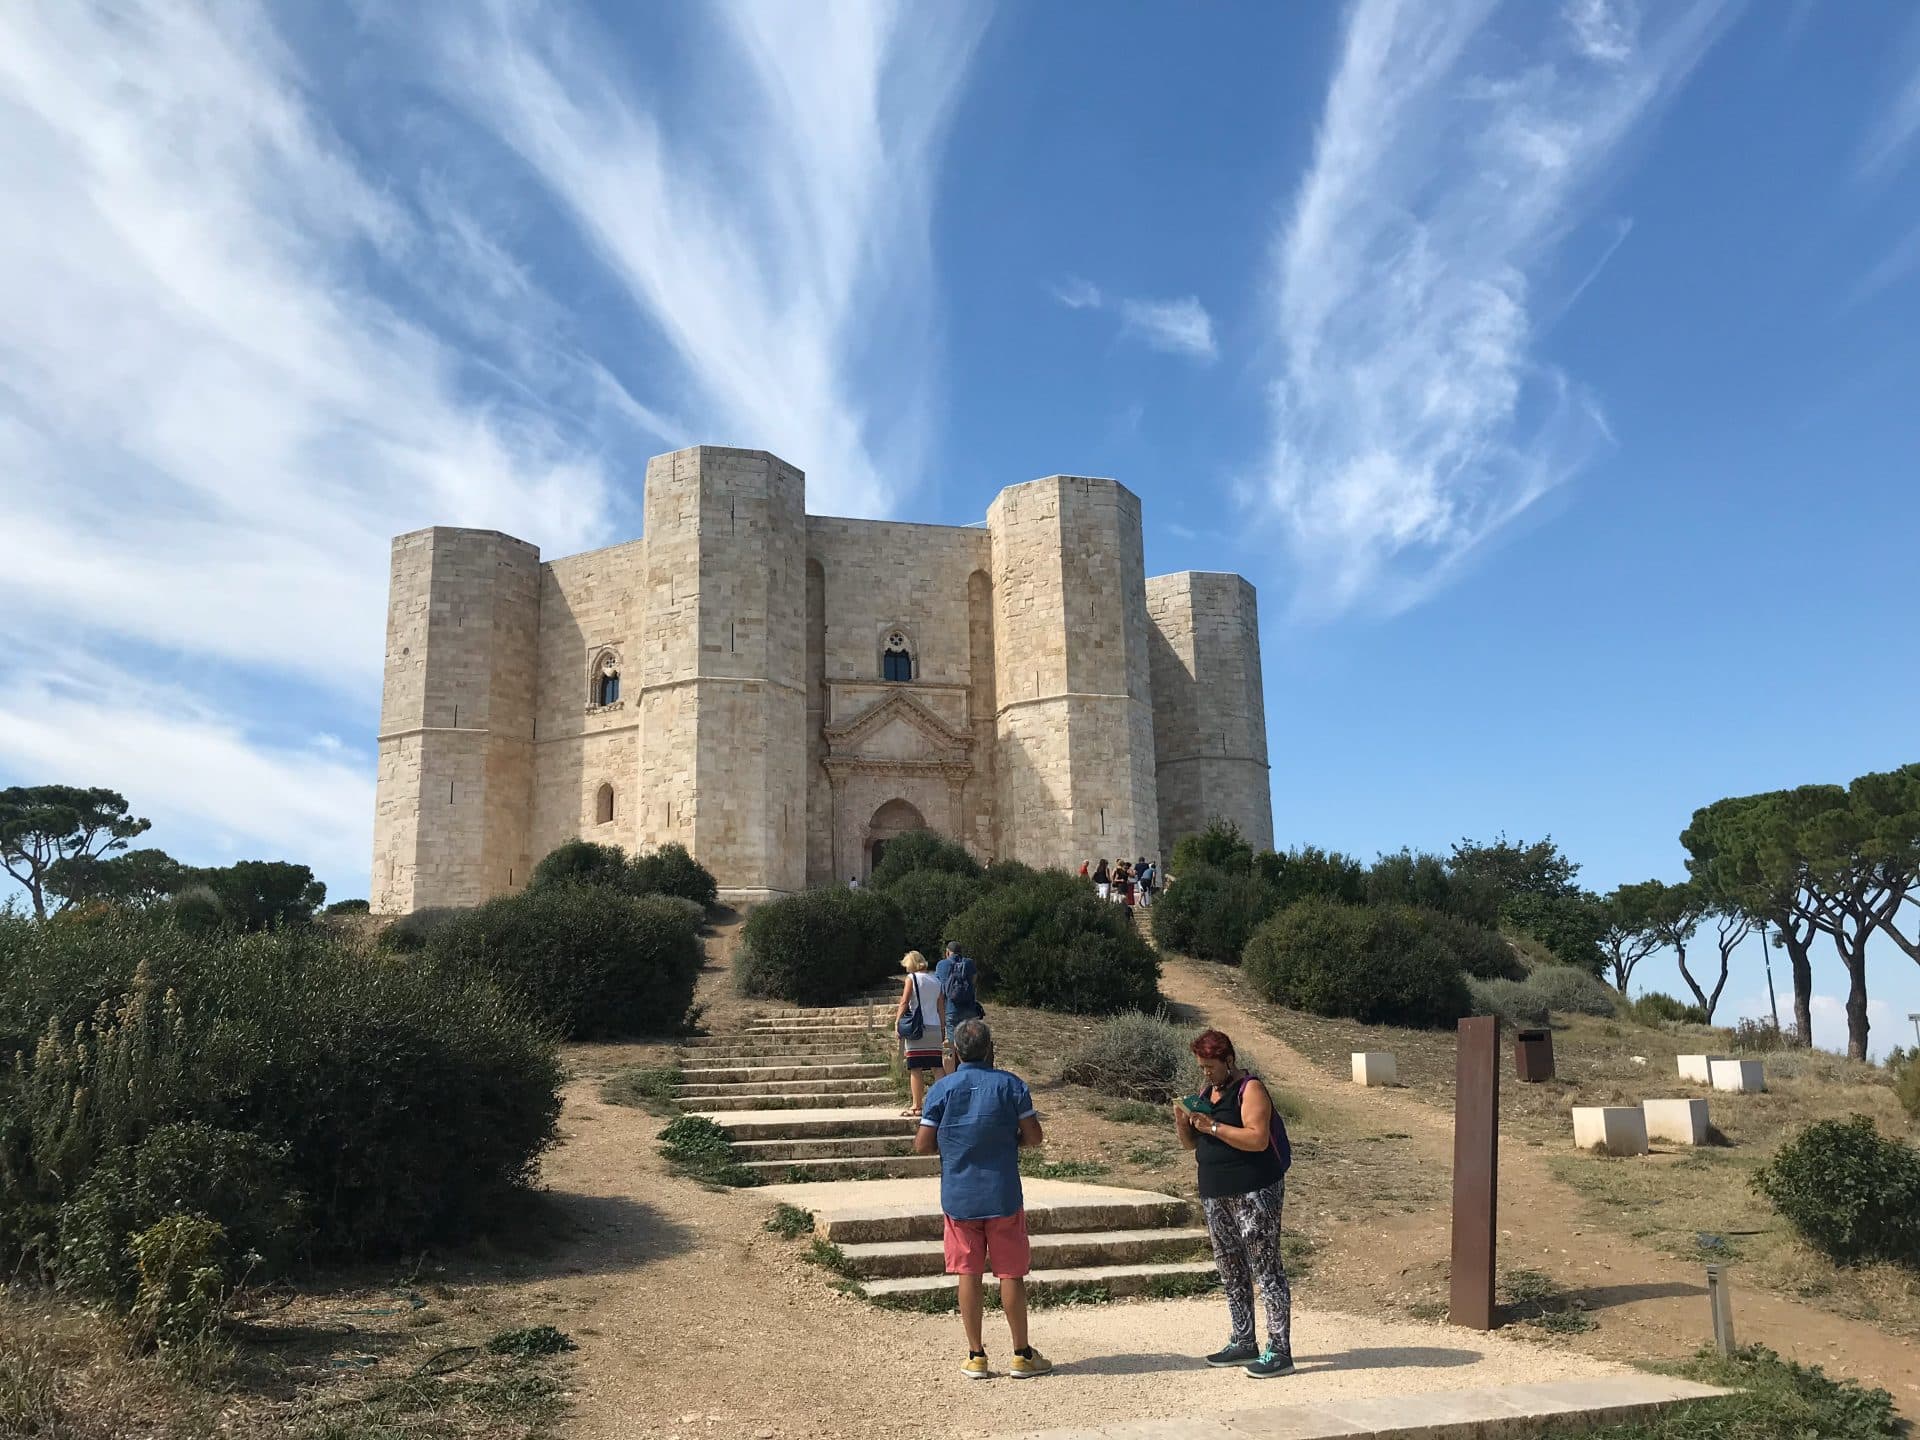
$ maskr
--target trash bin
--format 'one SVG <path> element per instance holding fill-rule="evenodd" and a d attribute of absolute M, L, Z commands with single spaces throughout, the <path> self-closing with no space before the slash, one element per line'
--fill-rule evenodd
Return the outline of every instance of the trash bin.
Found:
<path fill-rule="evenodd" d="M 1553 1078 L 1555 1072 L 1551 1030 L 1544 1028 L 1518 1030 L 1515 1035 L 1514 1048 L 1516 1075 L 1521 1082 L 1536 1083 Z"/>

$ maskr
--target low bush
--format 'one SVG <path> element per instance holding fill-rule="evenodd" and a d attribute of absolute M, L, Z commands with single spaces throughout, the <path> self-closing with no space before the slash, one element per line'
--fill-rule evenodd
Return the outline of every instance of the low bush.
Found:
<path fill-rule="evenodd" d="M 870 883 L 873 888 L 885 890 L 909 874 L 930 871 L 976 879 L 982 875 L 982 866 L 961 844 L 929 830 L 923 829 L 905 833 L 887 842 L 882 858 L 871 874 Z"/>
<path fill-rule="evenodd" d="M 399 954 L 414 954 L 426 950 L 434 934 L 443 927 L 470 913 L 466 907 L 427 907 L 395 918 L 381 931 L 376 943 L 380 949 Z"/>
<path fill-rule="evenodd" d="M 1895 1072 L 1895 1093 L 1910 1120 L 1920 1123 L 1920 1053 L 1909 1054 Z"/>
<path fill-rule="evenodd" d="M 1158 1006 L 1159 960 L 1150 946 L 1136 934 L 1125 908 L 1099 899 L 1089 883 L 1060 871 L 1049 871 L 999 886 L 979 898 L 951 922 L 949 938 L 959 940 L 967 954 L 977 961 L 985 995 L 1012 1004 L 1077 1013 L 1101 1014 L 1129 1010 L 1150 1011 Z"/>
<path fill-rule="evenodd" d="M 1290 1008 L 1367 1022 L 1424 1027 L 1451 1025 L 1472 1008 L 1459 957 L 1423 914 L 1405 907 L 1369 908 L 1313 898 L 1278 912 L 1253 934 L 1242 963 L 1253 984 L 1268 998 Z"/>
<path fill-rule="evenodd" d="M 674 841 L 651 851 L 630 856 L 619 846 L 574 838 L 551 850 L 534 868 L 527 889 L 582 884 L 603 887 L 635 896 L 674 896 L 706 908 L 718 898 L 716 877 L 699 864 L 684 846 Z"/>
<path fill-rule="evenodd" d="M 1437 946 L 1456 958 L 1462 971 L 1468 976 L 1482 980 L 1503 979 L 1520 981 L 1529 973 L 1512 946 L 1495 930 L 1450 913 L 1431 909 L 1414 908 L 1409 911 L 1417 920 L 1429 944 Z"/>
<path fill-rule="evenodd" d="M 228 1259 L 257 1250 L 266 1274 L 303 1250 L 319 1261 L 390 1255 L 450 1242 L 496 1211 L 502 1190 L 528 1181 L 540 1153 L 555 1140 L 560 1072 L 550 1035 L 494 987 L 426 965 L 368 954 L 312 928 L 190 936 L 159 918 L 124 914 L 86 928 L 0 926 L 0 1014 L 47 1016 L 45 1030 L 0 1077 L 0 1263 L 125 1298 L 134 1257 L 120 1248 L 134 1228 L 193 1213 L 222 1228 Z"/>
<path fill-rule="evenodd" d="M 1751 1181 L 1807 1243 L 1839 1262 L 1882 1260 L 1920 1268 L 1920 1149 L 1880 1135 L 1870 1118 L 1856 1114 L 1846 1119 L 1815 1122 L 1784 1144 Z"/>
<path fill-rule="evenodd" d="M 931 962 L 940 958 L 947 929 L 952 919 L 983 893 L 982 881 L 956 873 L 929 869 L 910 871 L 894 880 L 885 890 L 886 898 L 898 908 L 902 919 L 905 949 L 921 951 Z"/>
<path fill-rule="evenodd" d="M 1888 1391 L 1826 1376 L 1820 1366 L 1804 1367 L 1760 1346 L 1749 1346 L 1724 1357 L 1705 1347 L 1678 1373 L 1731 1393 L 1668 1409 L 1642 1420 L 1591 1430 L 1592 1440 L 1813 1440 L 1898 1440 L 1907 1430 Z"/>
<path fill-rule="evenodd" d="M 684 1029 L 703 957 L 696 920 L 683 904 L 666 897 L 636 896 L 603 885 L 549 883 L 495 898 L 438 928 L 429 939 L 427 957 L 457 973 L 484 975 L 534 1009 L 562 1034 L 572 1039 L 675 1033 Z"/>
<path fill-rule="evenodd" d="M 1189 1035 L 1161 1017 L 1141 1014 L 1122 1014 L 1107 1020 L 1069 1056 L 1060 1076 L 1064 1081 L 1096 1089 L 1108 1096 L 1139 1101 L 1167 1102 L 1183 1092 L 1194 1066 L 1188 1045 Z"/>
<path fill-rule="evenodd" d="M 1670 995 L 1660 992 L 1650 992 L 1624 1003 L 1621 1007 L 1623 1018 L 1646 1026 L 1658 1026 L 1664 1024 L 1693 1024 L 1704 1025 L 1708 1023 L 1705 1009 L 1698 1005 L 1685 1003 Z"/>
<path fill-rule="evenodd" d="M 1563 1014 L 1581 1014 L 1604 1017 L 1616 1014 L 1619 1001 L 1618 994 L 1593 975 L 1576 966 L 1548 966 L 1531 972 L 1525 983 L 1540 996 L 1550 1011 Z"/>
<path fill-rule="evenodd" d="M 1541 1026 L 1549 1021 L 1549 1009 L 1542 995 L 1525 982 L 1502 979 L 1485 980 L 1469 978 L 1467 984 L 1473 1015 L 1496 1016 L 1509 1027 Z"/>
<path fill-rule="evenodd" d="M 1743 1018 L 1736 1021 L 1730 1033 L 1735 1050 L 1750 1053 L 1775 1053 L 1803 1048 L 1797 1030 L 1791 1026 L 1783 1028 L 1770 1019 Z"/>
<path fill-rule="evenodd" d="M 834 1004 L 860 993 L 896 973 L 905 950 L 905 927 L 899 909 L 879 891 L 832 888 L 810 891 L 763 904 L 748 916 L 733 967 L 737 990 L 749 997 L 784 999 L 802 1005 Z"/>
<path fill-rule="evenodd" d="M 1203 831 L 1178 837 L 1171 853 L 1171 874 L 1182 879 L 1190 869 L 1208 868 L 1233 873 L 1248 873 L 1253 863 L 1255 851 L 1234 822 L 1216 817 L 1208 821 Z"/>
<path fill-rule="evenodd" d="M 1201 864 L 1179 873 L 1178 881 L 1164 892 L 1153 908 L 1153 933 L 1162 953 L 1187 955 L 1219 963 L 1237 965 L 1253 931 L 1279 906 L 1279 893 L 1271 883 L 1252 871 L 1233 873 Z"/>
<path fill-rule="evenodd" d="M 1446 913 L 1491 929 L 1498 927 L 1500 894 L 1497 886 L 1480 877 L 1454 873 L 1442 856 L 1405 850 L 1379 856 L 1365 875 L 1365 902 L 1373 906 L 1407 905 Z"/>
<path fill-rule="evenodd" d="M 1314 846 L 1301 846 L 1283 853 L 1262 852 L 1254 856 L 1252 869 L 1276 891 L 1279 909 L 1310 898 L 1330 899 L 1353 905 L 1366 902 L 1367 872 L 1359 861 L 1340 852 L 1324 850 Z"/>

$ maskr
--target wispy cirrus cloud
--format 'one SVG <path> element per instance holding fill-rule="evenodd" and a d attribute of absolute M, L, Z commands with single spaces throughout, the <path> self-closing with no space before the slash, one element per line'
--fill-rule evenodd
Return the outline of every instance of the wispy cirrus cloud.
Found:
<path fill-rule="evenodd" d="M 1684 80 L 1716 34 L 1723 7 L 1711 0 L 1639 11 L 1625 0 L 1577 0 L 1554 13 L 1487 0 L 1359 0 L 1350 13 L 1313 154 L 1274 249 L 1273 286 L 1278 368 L 1271 381 L 1275 429 L 1268 463 L 1248 488 L 1251 499 L 1279 522 L 1301 578 L 1296 607 L 1317 615 L 1364 607 L 1391 613 L 1417 603 L 1532 503 L 1578 470 L 1608 437 L 1599 402 L 1538 352 L 1540 292 L 1552 282 L 1559 245 L 1621 162 L 1633 134 Z"/>
<path fill-rule="evenodd" d="M 1862 141 L 1857 170 L 1863 179 L 1882 178 L 1907 161 L 1916 140 L 1920 140 L 1920 17 L 1913 18 L 1896 64 L 1896 75 L 1889 96 L 1885 99 Z"/>
<path fill-rule="evenodd" d="M 1155 350 L 1201 360 L 1213 360 L 1218 354 L 1211 316 L 1195 295 L 1166 300 L 1109 296 L 1092 283 L 1076 275 L 1053 287 L 1053 298 L 1068 309 L 1108 310 L 1119 316 L 1122 334 L 1136 338 Z"/>
<path fill-rule="evenodd" d="M 0 571 L 0 775 L 115 785 L 155 812 L 168 747 L 263 786 L 306 838 L 282 853 L 366 863 L 364 787 L 379 687 L 389 537 L 429 523 L 506 529 L 558 554 L 614 538 L 645 454 L 702 439 L 769 446 L 808 466 L 814 496 L 858 510 L 885 511 L 913 481 L 938 351 L 927 258 L 934 160 L 982 15 L 969 7 L 733 5 L 685 18 L 716 67 L 700 104 L 674 102 L 613 68 L 622 47 L 566 46 L 584 24 L 567 8 L 396 11 L 287 39 L 295 17 L 253 1 L 75 0 L 69 5 L 0 7 L 0 184 L 23 222 L 0 226 L 0 521 L 11 559 Z M 467 116 L 478 110 L 559 201 L 536 236 L 525 199 Z M 215 834 L 235 832 L 234 786 L 172 786 L 168 803 Z M 344 751 L 284 739 L 288 683 L 350 742 Z M 49 654 L 115 666 L 118 726 Z M 604 314 L 607 281 L 626 287 L 658 332 Z M 672 145 L 655 112 L 674 109 Z"/>
<path fill-rule="evenodd" d="M 884 515 L 911 484 L 926 444 L 937 355 L 930 275 L 933 180 L 950 117 L 986 17 L 976 4 L 918 6 L 874 0 L 823 7 L 756 2 L 723 5 L 686 110 L 726 117 L 724 125 L 668 127 L 665 106 L 626 82 L 585 20 L 505 0 L 449 23 L 432 47 L 443 91 L 518 156 L 569 217 L 666 344 L 685 409 L 727 442 L 772 448 L 808 470 L 810 497 L 826 509 Z"/>

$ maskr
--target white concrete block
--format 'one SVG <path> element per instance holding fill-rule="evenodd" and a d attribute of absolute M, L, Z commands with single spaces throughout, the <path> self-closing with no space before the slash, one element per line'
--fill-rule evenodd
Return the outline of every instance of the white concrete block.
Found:
<path fill-rule="evenodd" d="M 1710 1130 L 1709 1103 L 1705 1098 L 1646 1099 L 1641 1106 L 1648 1140 L 1661 1140 L 1684 1145 L 1694 1146 L 1707 1144 Z"/>
<path fill-rule="evenodd" d="M 1757 1060 L 1715 1059 L 1710 1064 L 1711 1082 L 1714 1089 L 1734 1093 L 1758 1093 L 1765 1090 L 1764 1064 Z"/>
<path fill-rule="evenodd" d="M 1679 1077 L 1704 1085 L 1711 1085 L 1710 1066 L 1712 1062 L 1727 1058 L 1723 1056 L 1702 1054 L 1698 1055 L 1681 1054 L 1677 1058 Z"/>
<path fill-rule="evenodd" d="M 1576 1147 L 1583 1150 L 1601 1150 L 1610 1155 L 1625 1156 L 1646 1154 L 1648 1150 L 1647 1126 L 1644 1115 L 1638 1107 L 1609 1106 L 1605 1107 L 1574 1107 L 1572 1112 Z"/>
<path fill-rule="evenodd" d="M 1395 1057 L 1391 1052 L 1352 1052 L 1352 1082 L 1371 1087 L 1397 1085 L 1397 1067 Z"/>

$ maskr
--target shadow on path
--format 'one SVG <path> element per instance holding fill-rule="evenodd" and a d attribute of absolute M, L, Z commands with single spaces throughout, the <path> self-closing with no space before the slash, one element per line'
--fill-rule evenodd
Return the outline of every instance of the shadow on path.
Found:
<path fill-rule="evenodd" d="M 1365 1347 L 1324 1355 L 1300 1356 L 1296 1368 L 1299 1373 L 1386 1368 L 1450 1368 L 1475 1364 L 1485 1358 L 1481 1352 L 1447 1347 L 1410 1346 L 1402 1347 Z M 1062 1373 L 1113 1376 L 1208 1370 L 1203 1358 L 1189 1354 L 1162 1352 L 1141 1352 L 1097 1356 L 1060 1365 Z"/>
<path fill-rule="evenodd" d="M 548 1189 L 528 1197 L 523 1210 L 507 1218 L 487 1236 L 449 1256 L 450 1265 L 470 1271 L 492 1269 L 514 1278 L 629 1273 L 695 1249 L 699 1235 L 649 1203 L 621 1196 L 586 1195 Z"/>

